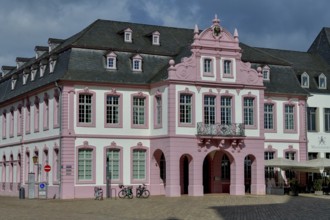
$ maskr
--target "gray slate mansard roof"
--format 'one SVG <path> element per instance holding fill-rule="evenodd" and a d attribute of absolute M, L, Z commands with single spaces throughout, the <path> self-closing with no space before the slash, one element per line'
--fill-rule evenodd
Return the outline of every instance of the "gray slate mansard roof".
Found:
<path fill-rule="evenodd" d="M 30 59 L 22 66 L 18 69 L 13 70 L 0 80 L 0 103 L 33 90 L 60 80 L 66 81 L 91 82 L 120 84 L 124 83 L 130 85 L 134 84 L 147 85 L 151 83 L 161 81 L 167 78 L 168 61 L 173 58 L 177 64 L 182 58 L 191 56 L 190 46 L 193 42 L 194 30 L 190 29 L 168 27 L 112 21 L 102 20 L 96 20 L 96 21 L 78 33 L 63 41 L 59 40 L 60 44 L 49 53 L 47 52 L 39 57 Z M 271 68 L 271 83 L 265 83 L 267 92 L 307 95 L 306 91 L 301 89 L 292 69 L 291 62 L 263 49 L 250 47 L 241 43 L 240 45 L 243 52 L 242 60 L 246 62 L 252 62 L 256 69 L 258 65 L 269 65 Z M 35 81 L 32 82 L 30 76 L 26 85 L 22 85 L 22 74 L 24 69 L 30 69 L 33 64 L 37 64 L 44 60 L 48 60 L 53 54 L 57 54 L 57 59 L 55 69 L 53 73 L 49 73 L 49 64 L 43 77 L 40 77 L 39 68 L 38 69 Z M 106 70 L 105 55 L 111 51 L 117 54 L 117 70 Z M 143 71 L 140 73 L 133 72 L 131 66 L 131 57 L 139 53 L 143 59 Z M 124 43 L 122 31 L 129 27 L 132 31 L 133 43 Z M 152 40 L 150 34 L 157 30 L 160 34 L 160 46 L 152 45 Z M 14 90 L 11 90 L 11 76 L 18 73 L 18 79 Z M 287 83 L 282 83 L 284 78 Z"/>

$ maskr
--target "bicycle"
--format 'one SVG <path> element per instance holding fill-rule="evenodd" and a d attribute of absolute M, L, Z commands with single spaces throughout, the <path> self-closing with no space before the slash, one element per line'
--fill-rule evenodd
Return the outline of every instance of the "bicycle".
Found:
<path fill-rule="evenodd" d="M 148 198 L 150 195 L 150 191 L 146 189 L 146 185 L 144 184 L 141 186 L 140 184 L 139 186 L 136 190 L 136 197 L 139 198 Z"/>
<path fill-rule="evenodd" d="M 94 192 L 95 200 L 103 200 L 103 189 L 100 187 L 94 187 Z"/>
<path fill-rule="evenodd" d="M 120 190 L 121 189 L 118 193 L 118 197 L 121 198 L 126 198 L 126 197 L 130 199 L 134 198 L 133 197 L 133 193 L 132 188 L 134 187 L 130 186 L 124 187 L 124 185 L 119 185 Z"/>

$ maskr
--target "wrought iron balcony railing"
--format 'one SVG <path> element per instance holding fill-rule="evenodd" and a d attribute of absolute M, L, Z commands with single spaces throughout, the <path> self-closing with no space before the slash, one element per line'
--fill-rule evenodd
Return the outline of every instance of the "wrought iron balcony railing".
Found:
<path fill-rule="evenodd" d="M 205 124 L 202 122 L 198 122 L 197 125 L 197 136 L 210 136 L 229 137 L 236 137 L 240 136 L 241 137 L 245 136 L 245 132 L 244 125 L 243 123 L 221 124 L 220 123 L 214 124 Z"/>

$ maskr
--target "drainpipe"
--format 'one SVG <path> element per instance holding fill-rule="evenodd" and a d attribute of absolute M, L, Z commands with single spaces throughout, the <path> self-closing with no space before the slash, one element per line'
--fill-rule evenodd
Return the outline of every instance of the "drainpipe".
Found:
<path fill-rule="evenodd" d="M 62 181 L 62 90 L 63 88 L 58 85 L 57 81 L 55 81 L 55 86 L 59 91 L 59 127 L 59 156 L 58 165 L 57 163 L 58 168 L 57 173 L 58 171 L 59 185 L 59 199 L 61 199 Z"/>

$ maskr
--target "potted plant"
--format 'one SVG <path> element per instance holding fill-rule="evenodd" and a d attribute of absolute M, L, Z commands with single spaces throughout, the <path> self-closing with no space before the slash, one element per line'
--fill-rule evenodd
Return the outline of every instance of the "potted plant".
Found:
<path fill-rule="evenodd" d="M 289 181 L 291 193 L 291 195 L 296 196 L 298 196 L 299 190 L 299 184 L 297 179 L 294 178 Z"/>
<path fill-rule="evenodd" d="M 323 193 L 322 188 L 322 181 L 323 183 L 322 179 L 316 179 L 315 181 L 314 179 L 313 185 L 315 193 L 315 194 L 320 195 L 324 194 Z"/>

